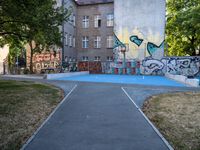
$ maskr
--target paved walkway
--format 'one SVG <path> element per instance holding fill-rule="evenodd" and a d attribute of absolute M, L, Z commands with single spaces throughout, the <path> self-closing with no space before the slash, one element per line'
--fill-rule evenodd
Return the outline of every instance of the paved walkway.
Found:
<path fill-rule="evenodd" d="M 49 83 L 61 87 L 67 95 L 63 102 L 29 141 L 23 148 L 26 150 L 68 150 L 167 150 L 169 148 L 159 135 L 153 128 L 140 111 L 141 110 L 134 105 L 141 107 L 144 100 L 149 96 L 162 93 L 171 92 L 193 90 L 200 90 L 197 88 L 187 88 L 165 87 L 153 87 L 149 86 L 127 85 L 117 84 L 85 83 L 77 82 L 55 81 L 40 80 L 36 79 L 36 81 Z"/>
<path fill-rule="evenodd" d="M 27 150 L 40 150 L 44 149 L 53 150 L 57 149 L 58 150 L 131 150 L 135 149 L 140 150 L 163 150 L 168 149 L 166 145 L 145 119 L 142 115 L 125 94 L 120 87 L 113 86 L 95 85 L 79 84 L 78 86 L 59 108 L 56 112 L 40 130 L 34 138 L 25 148 Z"/>

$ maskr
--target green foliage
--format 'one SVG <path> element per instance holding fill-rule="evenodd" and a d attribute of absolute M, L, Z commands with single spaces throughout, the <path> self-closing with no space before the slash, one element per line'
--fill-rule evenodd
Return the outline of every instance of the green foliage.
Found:
<path fill-rule="evenodd" d="M 177 56 L 192 55 L 196 55 L 195 51 L 200 48 L 200 1 L 198 0 L 167 0 L 167 15 L 166 36 L 167 34 L 166 40 L 168 43 L 169 48 L 168 46 L 169 54 L 172 55 Z"/>
<path fill-rule="evenodd" d="M 31 48 L 31 55 L 30 70 L 32 73 L 32 58 L 34 53 L 39 52 L 45 49 L 48 50 L 52 45 L 56 45 L 61 46 L 61 40 L 62 34 L 59 28 L 62 24 L 65 19 L 70 15 L 70 12 L 62 7 L 56 7 L 56 0 L 32 0 L 28 1 L 20 0 L 7 0 L 0 2 L 0 38 L 0 45 L 4 45 L 4 44 L 8 43 L 12 45 L 16 43 L 20 43 L 22 41 L 29 44 Z M 19 45 L 15 45 L 15 47 L 17 46 Z"/>

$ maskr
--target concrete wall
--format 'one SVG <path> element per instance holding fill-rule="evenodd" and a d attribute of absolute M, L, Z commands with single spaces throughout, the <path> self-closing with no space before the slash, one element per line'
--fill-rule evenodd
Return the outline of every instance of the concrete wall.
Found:
<path fill-rule="evenodd" d="M 175 75 L 194 76 L 198 75 L 200 71 L 200 57 L 164 57 L 161 59 L 155 59 L 150 57 L 146 57 L 142 62 L 141 69 L 142 74 L 151 75 L 163 75 L 167 73 Z"/>
<path fill-rule="evenodd" d="M 107 14 L 113 14 L 114 12 L 114 8 L 113 3 L 108 3 L 104 4 L 100 4 L 90 5 L 78 6 L 77 13 L 78 13 L 77 20 L 77 47 L 76 47 L 78 51 L 78 60 L 81 61 L 83 56 L 88 56 L 89 60 L 92 61 L 94 60 L 95 56 L 99 56 L 101 57 L 101 61 L 105 61 L 107 60 L 107 56 L 111 57 L 113 56 L 113 52 L 112 48 L 107 48 L 107 36 L 113 36 L 113 27 L 107 27 L 106 20 L 107 22 Z M 97 15 L 101 15 L 101 27 L 99 28 L 95 28 L 94 25 L 94 16 Z M 89 38 L 89 48 L 85 49 L 82 48 L 82 37 L 84 36 L 88 36 Z M 95 47 L 94 49 L 94 37 L 97 36 L 101 36 L 101 48 L 96 49 Z M 89 28 L 84 29 L 82 26 L 82 22 L 83 16 L 89 16 Z"/>
<path fill-rule="evenodd" d="M 127 52 L 127 59 L 132 59 L 136 58 L 140 60 L 144 59 L 146 57 L 151 55 L 153 58 L 160 59 L 164 56 L 164 46 L 163 42 L 164 40 L 165 18 L 165 0 L 125 0 L 127 1 L 119 0 L 114 0 L 114 7 L 115 25 L 114 32 L 120 42 L 129 44 L 129 52 Z M 122 54 L 119 54 L 118 58 L 122 58 Z M 119 45 L 115 45 L 116 47 Z"/>

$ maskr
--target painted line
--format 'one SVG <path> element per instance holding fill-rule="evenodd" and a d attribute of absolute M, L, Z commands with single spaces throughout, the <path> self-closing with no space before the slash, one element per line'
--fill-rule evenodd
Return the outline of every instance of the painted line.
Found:
<path fill-rule="evenodd" d="M 158 135 L 166 145 L 167 146 L 169 150 L 175 150 L 173 148 L 169 143 L 158 130 L 147 117 L 143 112 L 134 101 L 122 86 L 121 88 L 126 95 L 131 101 L 142 115 L 145 119 L 150 125 L 153 129 Z"/>
<path fill-rule="evenodd" d="M 26 142 L 22 147 L 20 150 L 24 150 L 27 146 L 35 137 L 41 129 L 51 118 L 54 114 L 59 108 L 67 99 L 74 90 L 76 89 L 77 85 L 75 85 L 71 90 L 64 98 L 56 107 L 47 118 L 40 126 L 33 134 Z"/>

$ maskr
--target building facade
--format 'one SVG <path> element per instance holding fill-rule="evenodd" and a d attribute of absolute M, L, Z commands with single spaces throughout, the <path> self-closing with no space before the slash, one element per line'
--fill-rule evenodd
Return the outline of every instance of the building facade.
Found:
<path fill-rule="evenodd" d="M 67 8 L 72 12 L 69 18 L 64 24 L 64 36 L 65 34 L 64 43 L 64 57 L 65 61 L 113 61 L 113 37 L 114 31 L 113 33 L 114 23 L 114 7 L 113 0 L 99 0 L 95 1 L 83 0 L 76 1 L 72 0 L 64 1 L 65 8 Z"/>
<path fill-rule="evenodd" d="M 72 13 L 68 20 L 64 24 L 64 33 L 65 37 L 64 42 L 64 55 L 65 61 L 77 60 L 78 61 L 112 61 L 116 58 L 119 62 L 123 59 L 123 55 L 119 48 L 121 43 L 126 46 L 126 50 L 129 50 L 126 54 L 126 59 L 131 60 L 136 59 L 141 61 L 146 57 L 152 56 L 154 58 L 161 59 L 164 55 L 164 47 L 165 13 L 165 8 L 166 2 L 163 0 L 125 0 L 127 1 L 119 0 L 64 0 L 64 6 L 69 9 Z"/>
<path fill-rule="evenodd" d="M 165 19 L 166 14 L 165 10 L 166 0 L 125 0 L 127 1 L 119 0 L 114 0 L 114 7 L 115 25 L 114 30 L 115 34 L 119 41 L 128 45 L 129 50 L 126 55 L 126 59 L 137 59 L 141 61 L 145 58 L 150 56 L 157 59 L 161 59 L 164 55 L 165 23 L 166 17 Z M 120 53 L 119 58 L 123 57 Z M 118 45 L 114 46 L 117 47 Z"/>
<path fill-rule="evenodd" d="M 64 59 L 66 61 L 72 61 L 77 59 L 77 55 L 76 40 L 77 25 L 76 21 L 77 15 L 77 3 L 73 0 L 65 0 L 64 3 L 64 7 L 68 9 L 70 14 L 69 18 L 64 22 L 63 29 L 62 28 L 64 36 L 63 43 L 64 51 L 63 55 L 64 54 L 63 60 Z"/>

